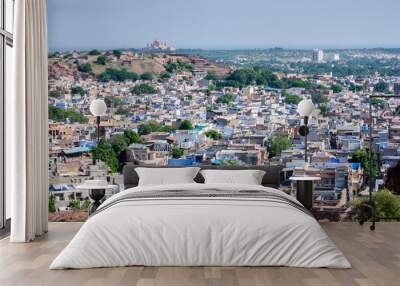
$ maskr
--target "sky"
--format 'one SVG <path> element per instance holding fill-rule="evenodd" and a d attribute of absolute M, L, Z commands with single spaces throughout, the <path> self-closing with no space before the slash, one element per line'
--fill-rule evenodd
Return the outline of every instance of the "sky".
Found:
<path fill-rule="evenodd" d="M 76 50 L 122 48 L 140 48 L 157 38 L 179 48 L 226 49 L 282 47 L 287 48 L 325 48 L 400 47 L 400 0 L 248 0 L 242 1 L 230 0 L 69 0 L 47 0 L 49 49 L 53 51 L 58 50 Z"/>

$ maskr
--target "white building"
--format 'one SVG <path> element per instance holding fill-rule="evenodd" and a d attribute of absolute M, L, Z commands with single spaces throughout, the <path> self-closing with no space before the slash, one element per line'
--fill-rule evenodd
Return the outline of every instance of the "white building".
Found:
<path fill-rule="evenodd" d="M 312 61 L 315 63 L 321 63 L 323 62 L 324 58 L 323 50 L 318 49 L 314 49 L 313 52 L 312 57 Z"/>

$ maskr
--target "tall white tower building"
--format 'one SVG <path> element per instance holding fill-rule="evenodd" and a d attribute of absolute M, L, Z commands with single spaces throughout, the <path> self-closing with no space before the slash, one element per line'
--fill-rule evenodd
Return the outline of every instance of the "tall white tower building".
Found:
<path fill-rule="evenodd" d="M 312 61 L 315 63 L 322 63 L 324 58 L 323 50 L 319 49 L 314 49 L 313 52 L 312 57 Z"/>

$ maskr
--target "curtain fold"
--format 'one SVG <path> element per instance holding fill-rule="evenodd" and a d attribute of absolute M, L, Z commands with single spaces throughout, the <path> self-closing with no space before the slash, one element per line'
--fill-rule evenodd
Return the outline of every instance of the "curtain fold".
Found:
<path fill-rule="evenodd" d="M 46 0 L 21 0 L 15 2 L 15 8 L 14 57 L 15 63 L 13 75 L 13 80 L 14 93 L 9 100 L 6 118 L 7 125 L 6 130 L 7 137 L 6 142 L 6 164 L 8 168 L 6 175 L 6 187 L 11 188 L 11 231 L 10 242 L 26 242 L 30 241 L 46 232 L 48 228 L 48 127 L 48 90 L 47 37 Z"/>

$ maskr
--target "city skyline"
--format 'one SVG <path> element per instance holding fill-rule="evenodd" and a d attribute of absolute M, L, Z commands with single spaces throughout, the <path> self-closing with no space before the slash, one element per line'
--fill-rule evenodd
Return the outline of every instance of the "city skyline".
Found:
<path fill-rule="evenodd" d="M 247 2 L 231 4 L 224 0 L 217 3 L 207 0 L 200 3 L 184 3 L 178 0 L 165 2 L 157 0 L 136 3 L 124 0 L 117 1 L 120 5 L 102 0 L 98 1 L 89 0 L 83 1 L 63 1 L 49 0 L 48 4 L 49 30 L 49 47 L 50 51 L 63 50 L 76 50 L 124 48 L 140 48 L 155 39 L 165 41 L 178 48 L 225 49 L 244 49 L 281 47 L 286 48 L 345 48 L 400 47 L 400 41 L 394 37 L 397 28 L 400 24 L 400 19 L 395 15 L 400 5 L 397 1 L 387 0 L 379 2 L 374 0 L 358 1 L 349 3 L 343 0 L 332 2 L 317 3 L 308 0 L 301 3 L 290 3 L 286 0 L 281 2 L 252 0 Z"/>

